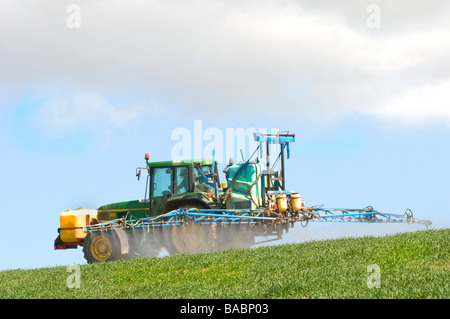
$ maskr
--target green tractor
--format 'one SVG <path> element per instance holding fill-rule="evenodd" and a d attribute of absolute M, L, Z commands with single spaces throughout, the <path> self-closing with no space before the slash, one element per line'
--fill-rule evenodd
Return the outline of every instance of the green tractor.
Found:
<path fill-rule="evenodd" d="M 217 162 L 211 159 L 149 162 L 149 155 L 145 154 L 146 166 L 136 168 L 136 175 L 139 181 L 142 171 L 147 171 L 146 186 L 144 199 L 114 203 L 101 206 L 96 210 L 79 209 L 64 211 L 60 217 L 59 235 L 55 241 L 55 249 L 65 249 L 83 246 L 84 256 L 89 263 L 94 262 L 121 259 L 136 256 L 156 256 L 165 248 L 170 254 L 199 252 L 230 247 L 249 247 L 253 245 L 255 236 L 275 233 L 280 236 L 280 227 L 276 229 L 270 225 L 262 224 L 257 227 L 251 224 L 222 225 L 218 228 L 216 223 L 208 223 L 208 217 L 201 219 L 206 226 L 196 223 L 185 225 L 139 228 L 128 227 L 116 228 L 112 231 L 86 231 L 86 227 L 98 224 L 107 225 L 122 220 L 131 225 L 135 221 L 164 215 L 179 209 L 198 210 L 208 210 L 224 213 L 240 210 L 270 209 L 269 205 L 274 202 L 269 198 L 267 190 L 284 192 L 284 149 L 294 138 L 294 134 L 281 136 L 286 140 L 280 140 L 280 134 L 269 140 L 265 139 L 268 148 L 270 142 L 281 144 L 280 156 L 283 169 L 279 172 L 271 169 L 268 160 L 266 166 L 257 158 L 251 162 L 251 159 L 262 145 L 262 141 L 249 160 L 234 164 L 232 158 L 223 171 L 227 183 L 220 182 Z M 255 134 L 255 139 L 261 136 Z"/>
<path fill-rule="evenodd" d="M 222 206 L 217 197 L 215 192 L 220 184 L 217 172 L 217 164 L 210 160 L 190 160 L 174 161 L 148 162 L 148 154 L 146 154 L 147 167 L 137 167 L 137 176 L 140 180 L 141 170 L 145 170 L 148 172 L 146 185 L 145 198 L 141 200 L 128 201 L 105 205 L 98 208 L 98 218 L 99 222 L 103 222 L 119 218 L 129 217 L 130 218 L 141 218 L 155 216 L 177 209 L 184 208 L 221 208 Z"/>

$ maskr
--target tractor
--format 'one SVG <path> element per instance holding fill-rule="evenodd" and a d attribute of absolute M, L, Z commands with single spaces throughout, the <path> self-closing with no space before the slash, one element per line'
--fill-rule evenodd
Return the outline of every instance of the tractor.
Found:
<path fill-rule="evenodd" d="M 284 157 L 286 145 L 295 140 L 295 135 L 283 132 L 275 135 L 255 133 L 255 140 L 261 143 L 249 159 L 235 164 L 232 157 L 223 171 L 227 183 L 220 183 L 217 160 L 209 159 L 149 162 L 149 154 L 145 154 L 146 167 L 136 167 L 136 176 L 139 181 L 143 171 L 147 173 L 144 199 L 120 202 L 104 205 L 95 210 L 81 208 L 63 212 L 60 216 L 59 236 L 55 240 L 54 249 L 67 249 L 83 246 L 84 256 L 89 263 L 142 256 L 156 256 L 164 248 L 171 254 L 196 252 L 229 247 L 249 247 L 255 243 L 254 236 L 259 236 L 276 234 L 277 238 L 281 238 L 282 229 L 287 228 L 276 224 L 260 222 L 274 219 L 262 219 L 254 222 L 269 203 L 267 191 L 284 191 Z M 185 223 L 181 226 L 176 223 L 155 224 L 150 227 L 132 227 L 133 223 L 165 215 L 173 211 L 206 212 L 200 222 Z M 271 169 L 269 160 L 265 166 L 259 158 L 251 159 L 262 146 L 263 141 L 268 146 L 274 143 L 282 145 L 280 154 L 283 170 L 279 172 Z M 251 217 L 244 222 L 235 223 L 219 222 L 219 228 L 211 213 L 216 213 L 223 217 L 242 212 L 249 213 Z M 96 225 L 116 225 L 118 221 L 123 221 L 126 226 L 95 231 Z"/>

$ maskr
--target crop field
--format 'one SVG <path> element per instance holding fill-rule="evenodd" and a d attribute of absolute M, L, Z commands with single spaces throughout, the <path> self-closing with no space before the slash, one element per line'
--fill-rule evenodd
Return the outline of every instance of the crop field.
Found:
<path fill-rule="evenodd" d="M 69 298 L 126 298 L 241 299 L 313 299 L 330 298 L 345 299 L 349 298 L 380 299 L 391 298 L 450 299 L 450 229 L 440 229 L 377 237 L 346 238 L 248 249 L 233 249 L 202 254 L 127 260 L 70 267 L 64 266 L 26 270 L 20 269 L 0 272 L 0 298 L 48 298 L 52 299 Z"/>

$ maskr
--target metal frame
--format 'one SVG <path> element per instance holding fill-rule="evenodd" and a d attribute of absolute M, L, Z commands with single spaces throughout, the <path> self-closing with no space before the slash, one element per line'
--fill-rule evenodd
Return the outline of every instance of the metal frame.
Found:
<path fill-rule="evenodd" d="M 110 221 L 93 225 L 89 225 L 85 227 L 85 232 L 118 228 L 160 227 L 165 226 L 170 226 L 188 224 L 235 224 L 265 222 L 272 222 L 276 221 L 276 217 L 269 217 L 264 210 L 232 209 L 194 209 L 180 209 L 172 211 L 168 213 L 153 217 L 134 219 L 129 219 L 123 218 Z"/>
<path fill-rule="evenodd" d="M 423 220 L 414 218 L 411 209 L 406 209 L 405 213 L 401 215 L 400 214 L 382 213 L 374 210 L 370 205 L 362 209 L 338 208 L 317 208 L 313 207 L 303 209 L 306 211 L 314 215 L 309 221 L 329 222 L 327 221 L 342 222 L 358 222 L 381 223 L 393 222 L 402 223 L 414 223 L 423 224 L 427 226 L 432 225 L 431 221 Z"/>
<path fill-rule="evenodd" d="M 281 156 L 281 181 L 282 179 L 281 189 L 285 191 L 285 184 L 286 186 L 285 177 L 285 167 L 284 150 L 286 147 L 287 155 L 287 159 L 290 159 L 290 154 L 289 143 L 295 142 L 295 134 L 289 134 L 289 132 L 280 132 L 276 134 L 270 134 L 254 133 L 254 137 L 255 141 L 259 143 L 260 152 L 262 158 L 262 143 L 266 142 L 266 172 L 268 173 L 272 170 L 270 166 L 270 157 L 269 144 L 280 144 L 280 152 L 275 162 L 276 163 Z M 267 174 L 266 179 L 266 184 L 270 186 L 270 176 L 271 175 Z"/>
<path fill-rule="evenodd" d="M 302 222 L 303 227 L 310 221 L 323 222 L 357 222 L 378 223 L 383 222 L 414 223 L 423 224 L 427 226 L 431 225 L 430 221 L 413 218 L 411 210 L 407 209 L 403 215 L 382 213 L 376 211 L 369 206 L 362 209 L 334 208 L 323 208 L 313 207 L 303 208 L 297 212 L 289 212 L 286 214 L 280 214 L 275 211 L 269 211 L 262 209 L 257 209 L 253 210 L 245 209 L 179 209 L 154 217 L 134 219 L 127 219 L 127 217 L 93 225 L 89 225 L 84 228 L 85 232 L 96 231 L 120 228 L 145 228 L 192 224 L 200 224 L 204 225 L 219 224 L 227 224 L 284 223 Z"/>

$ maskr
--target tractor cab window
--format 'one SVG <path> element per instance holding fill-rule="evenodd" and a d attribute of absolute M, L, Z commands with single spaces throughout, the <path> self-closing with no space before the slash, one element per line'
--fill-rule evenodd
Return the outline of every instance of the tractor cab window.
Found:
<path fill-rule="evenodd" d="M 151 206 L 152 216 L 155 216 L 161 212 L 167 200 L 173 193 L 173 168 L 169 167 L 159 167 L 157 168 L 152 168 L 151 175 Z"/>
<path fill-rule="evenodd" d="M 189 190 L 189 171 L 187 166 L 183 166 L 179 167 L 175 167 L 175 177 L 174 194 L 178 194 L 188 192 Z"/>
<path fill-rule="evenodd" d="M 173 169 L 171 168 L 155 168 L 153 171 L 153 197 L 156 198 L 156 197 L 171 196 L 173 192 L 172 191 Z"/>
<path fill-rule="evenodd" d="M 214 192 L 214 188 L 208 184 L 207 178 L 208 179 L 210 180 L 210 175 L 208 175 L 212 172 L 211 167 L 212 166 L 206 165 L 202 166 L 194 166 L 195 185 L 197 189 L 203 192 L 211 193 Z M 203 178 L 204 175 L 207 179 Z"/>

